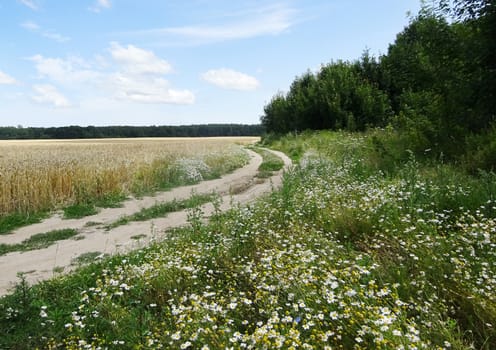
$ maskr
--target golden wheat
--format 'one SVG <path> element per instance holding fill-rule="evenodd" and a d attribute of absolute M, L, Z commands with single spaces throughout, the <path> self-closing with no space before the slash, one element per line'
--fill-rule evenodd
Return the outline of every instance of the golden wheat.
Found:
<path fill-rule="evenodd" d="M 234 166 L 240 166 L 240 148 L 234 144 L 255 142 L 257 138 L 155 138 L 151 139 L 119 139 L 71 140 L 0 141 L 0 217 L 14 213 L 28 213 L 44 210 L 50 210 L 81 201 L 99 199 L 111 195 L 153 190 L 160 186 L 166 187 L 167 182 L 175 182 L 174 176 L 179 176 L 174 167 L 182 160 L 195 159 L 217 173 L 228 171 Z"/>

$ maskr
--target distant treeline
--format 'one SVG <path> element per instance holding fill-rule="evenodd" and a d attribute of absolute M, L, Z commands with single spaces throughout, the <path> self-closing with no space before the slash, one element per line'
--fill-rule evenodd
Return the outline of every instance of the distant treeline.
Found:
<path fill-rule="evenodd" d="M 98 138 L 124 138 L 147 137 L 205 137 L 228 136 L 261 136 L 265 129 L 260 125 L 228 124 L 204 124 L 202 125 L 164 126 L 89 126 L 83 127 L 79 126 L 51 127 L 46 128 L 40 127 L 0 127 L 0 139 L 75 139 Z"/>
<path fill-rule="evenodd" d="M 282 134 L 292 132 L 327 129 L 355 131 L 362 131 L 372 128 L 389 128 L 401 135 L 404 147 L 422 153 L 428 148 L 445 157 L 457 158 L 465 154 L 477 161 L 482 168 L 496 169 L 496 5 L 494 0 L 436 0 L 432 2 L 423 2 L 423 8 L 397 36 L 395 42 L 390 45 L 387 53 L 377 58 L 370 56 L 367 52 L 359 59 L 353 62 L 338 61 L 323 65 L 318 72 L 308 71 L 294 80 L 287 93 L 277 93 L 265 107 L 261 121 L 268 133 Z"/>

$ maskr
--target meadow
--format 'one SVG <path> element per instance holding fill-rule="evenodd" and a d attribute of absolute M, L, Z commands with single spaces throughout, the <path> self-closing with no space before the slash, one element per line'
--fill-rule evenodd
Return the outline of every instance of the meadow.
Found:
<path fill-rule="evenodd" d="M 406 149 L 393 165 L 391 149 L 378 151 L 376 135 L 320 132 L 282 138 L 271 142 L 270 146 L 290 154 L 299 164 L 285 174 L 282 188 L 247 207 L 237 207 L 225 213 L 218 212 L 207 224 L 201 221 L 201 211 L 192 208 L 189 217 L 190 226 L 169 232 L 166 240 L 126 255 L 112 256 L 75 272 L 31 287 L 21 279 L 13 293 L 0 299 L 0 348 L 21 349 L 43 348 L 52 349 L 345 349 L 495 349 L 496 343 L 496 175 L 482 172 L 476 177 L 462 172 L 454 166 L 430 159 L 417 159 Z"/>
<path fill-rule="evenodd" d="M 113 207 L 129 195 L 140 195 L 217 177 L 241 166 L 247 162 L 247 156 L 239 145 L 255 142 L 258 138 L 157 138 L 123 139 L 65 140 L 0 141 L 0 232 L 7 232 L 18 226 L 35 222 L 54 210 L 63 209 L 66 217 L 78 217 L 96 213 L 98 207 Z"/>

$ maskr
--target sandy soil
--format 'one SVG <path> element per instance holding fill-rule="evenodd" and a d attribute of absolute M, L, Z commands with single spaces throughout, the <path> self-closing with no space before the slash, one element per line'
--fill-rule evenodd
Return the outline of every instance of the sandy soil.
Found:
<path fill-rule="evenodd" d="M 103 254 L 121 253 L 142 247 L 152 240 L 164 239 L 168 229 L 185 225 L 187 221 L 187 210 L 171 213 L 164 217 L 141 222 L 134 222 L 105 231 L 104 225 L 117 221 L 121 216 L 132 214 L 161 202 L 167 202 L 175 199 L 179 200 L 189 198 L 193 192 L 199 194 L 217 192 L 221 197 L 221 210 L 228 210 L 232 205 L 245 204 L 281 185 L 283 169 L 268 179 L 262 180 L 255 177 L 262 158 L 257 153 L 249 151 L 251 159 L 248 165 L 218 179 L 205 181 L 195 185 L 180 187 L 148 197 L 137 199 L 133 198 L 124 202 L 122 208 L 114 208 L 102 209 L 98 214 L 80 219 L 62 220 L 60 213 L 42 222 L 21 228 L 8 235 L 0 235 L 0 243 L 9 244 L 19 243 L 33 235 L 58 229 L 71 228 L 78 230 L 78 238 L 59 241 L 48 248 L 24 252 L 14 252 L 0 257 L 0 296 L 6 294 L 19 279 L 17 274 L 22 273 L 30 284 L 50 278 L 60 273 L 67 273 L 78 266 L 73 261 L 82 254 L 96 252 Z M 214 212 L 213 204 L 209 203 L 201 207 L 206 219 Z M 284 160 L 286 170 L 291 164 L 291 160 L 283 153 L 272 151 Z"/>

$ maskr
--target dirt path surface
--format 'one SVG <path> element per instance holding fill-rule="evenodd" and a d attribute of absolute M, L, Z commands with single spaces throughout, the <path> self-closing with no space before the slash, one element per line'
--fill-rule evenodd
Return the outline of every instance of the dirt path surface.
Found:
<path fill-rule="evenodd" d="M 6 294 L 19 279 L 17 274 L 22 273 L 30 284 L 53 277 L 62 271 L 68 272 L 78 266 L 74 260 L 86 253 L 114 254 L 125 252 L 145 246 L 150 240 L 163 239 L 167 230 L 187 224 L 187 210 L 171 213 L 164 217 L 140 222 L 133 222 L 107 230 L 104 226 L 116 221 L 121 217 L 135 213 L 159 203 L 189 198 L 192 193 L 201 194 L 216 193 L 220 195 L 221 201 L 220 210 L 228 210 L 233 205 L 249 203 L 261 195 L 269 192 L 282 183 L 283 169 L 269 178 L 262 180 L 256 177 L 258 168 L 262 161 L 261 156 L 249 150 L 250 160 L 248 165 L 218 179 L 205 181 L 195 185 L 179 187 L 153 196 L 126 200 L 121 208 L 102 209 L 98 214 L 78 219 L 65 220 L 58 214 L 39 223 L 21 228 L 8 235 L 0 235 L 0 244 L 17 244 L 36 234 L 61 229 L 72 228 L 79 232 L 78 239 L 61 240 L 47 248 L 25 252 L 13 252 L 0 257 L 0 296 Z M 215 211 L 212 203 L 207 203 L 201 207 L 206 219 Z M 283 159 L 286 170 L 291 164 L 291 160 L 281 152 L 271 151 Z"/>

